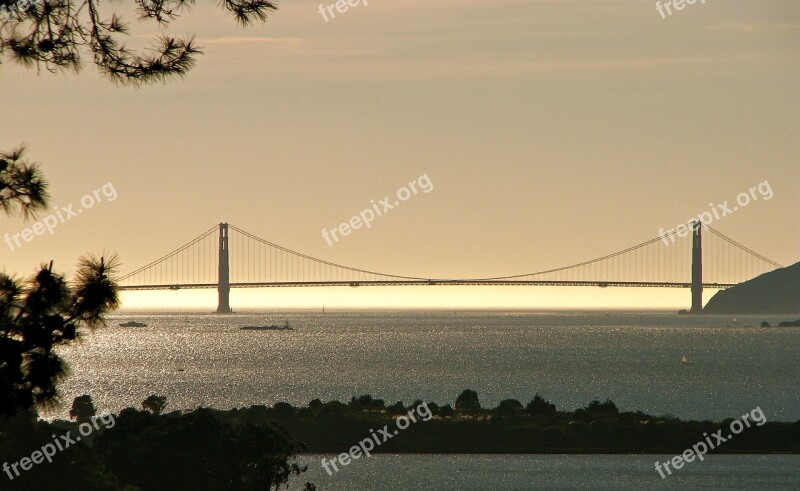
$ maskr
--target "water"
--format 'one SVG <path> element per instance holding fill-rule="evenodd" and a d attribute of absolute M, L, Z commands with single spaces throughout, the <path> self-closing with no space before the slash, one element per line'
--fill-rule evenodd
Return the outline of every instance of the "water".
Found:
<path fill-rule="evenodd" d="M 397 491 L 406 490 L 468 491 L 473 490 L 527 491 L 532 489 L 557 490 L 639 490 L 646 489 L 685 490 L 800 490 L 800 456 L 716 455 L 707 456 L 705 461 L 689 463 L 663 480 L 653 467 L 656 460 L 664 461 L 670 456 L 656 455 L 416 455 L 379 455 L 354 461 L 330 477 L 320 464 L 322 455 L 304 456 L 302 461 L 309 466 L 309 471 L 293 481 L 290 489 L 298 491 L 307 480 L 315 483 L 320 490 L 342 491 L 367 490 Z"/>
<path fill-rule="evenodd" d="M 64 416 L 74 396 L 89 392 L 99 408 L 115 411 L 138 404 L 152 392 L 168 397 L 169 409 L 187 409 L 201 405 L 225 408 L 286 401 L 301 406 L 316 398 L 344 400 L 366 392 L 391 402 L 421 399 L 451 405 L 465 387 L 477 390 L 484 406 L 491 406 L 508 397 L 527 403 L 537 391 L 562 409 L 573 410 L 595 399 L 611 398 L 622 410 L 640 410 L 653 415 L 672 414 L 682 418 L 717 419 L 740 416 L 758 406 L 772 422 L 800 420 L 800 328 L 759 328 L 764 318 L 774 325 L 787 317 L 738 316 L 736 323 L 730 317 L 690 316 L 667 313 L 537 312 L 336 312 L 289 312 L 221 315 L 137 313 L 112 315 L 109 326 L 88 336 L 82 344 L 61 349 L 73 372 L 61 386 L 64 405 L 49 416 Z M 297 331 L 240 331 L 239 326 L 279 323 L 288 318 Z M 149 323 L 148 328 L 120 328 L 117 323 L 133 319 Z M 684 354 L 690 363 L 679 363 Z"/>
<path fill-rule="evenodd" d="M 485 407 L 509 397 L 526 403 L 538 391 L 562 409 L 573 410 L 595 399 L 611 398 L 623 411 L 637 409 L 656 416 L 669 413 L 684 418 L 721 420 L 760 407 L 769 421 L 800 420 L 800 328 L 757 328 L 764 318 L 774 325 L 788 317 L 718 316 L 683 316 L 670 313 L 535 312 L 316 312 L 286 312 L 222 315 L 144 313 L 112 315 L 110 326 L 87 337 L 81 344 L 61 350 L 73 372 L 61 387 L 65 405 L 47 415 L 64 417 L 74 396 L 90 392 L 99 408 L 115 411 L 137 405 L 152 392 L 168 397 L 168 410 L 207 406 L 226 408 L 284 401 L 303 406 L 313 399 L 342 400 L 365 393 L 393 402 L 419 399 L 451 404 L 464 388 L 476 389 Z M 380 455 L 358 460 L 331 477 L 320 467 L 321 456 L 303 455 L 299 460 L 309 464 L 309 471 L 289 487 L 298 490 L 307 479 L 323 490 L 381 490 L 678 489 L 800 489 L 800 455 L 715 455 L 688 465 L 662 481 L 653 465 L 672 456 L 622 455 L 411 455 Z M 288 318 L 297 331 L 240 331 L 241 326 L 280 323 Z M 117 323 L 133 319 L 150 324 L 147 328 L 119 328 Z M 679 363 L 684 354 L 690 363 Z"/>

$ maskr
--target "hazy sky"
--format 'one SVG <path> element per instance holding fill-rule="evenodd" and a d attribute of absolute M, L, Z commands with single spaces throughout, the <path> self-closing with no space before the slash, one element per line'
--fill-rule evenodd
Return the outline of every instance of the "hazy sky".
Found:
<path fill-rule="evenodd" d="M 71 271 L 83 252 L 118 251 L 127 271 L 152 261 L 222 221 L 311 256 L 370 270 L 424 277 L 475 277 L 517 274 L 570 264 L 610 253 L 657 236 L 660 228 L 669 228 L 766 180 L 775 194 L 716 222 L 713 227 L 786 266 L 800 260 L 800 164 L 800 1 L 788 0 L 699 1 L 662 20 L 653 1 L 369 0 L 325 23 L 315 1 L 285 1 L 267 24 L 242 29 L 219 9 L 203 1 L 166 31 L 195 34 L 205 53 L 186 79 L 137 89 L 113 86 L 88 63 L 79 76 L 24 69 L 5 58 L 0 69 L 0 148 L 9 149 L 24 141 L 49 178 L 54 205 L 66 206 L 110 181 L 118 195 L 13 251 L 0 242 L 0 268 L 25 275 L 42 261 L 54 259 L 58 268 Z M 689 306 L 689 291 L 576 288 L 438 288 L 233 290 L 232 305 L 537 306 Z M 435 187 L 331 247 L 321 236 L 321 228 L 331 228 L 426 172 Z M 174 305 L 216 306 L 215 291 L 125 294 L 125 306 Z M 0 233 L 18 232 L 31 224 L 0 216 Z M 134 23 L 132 45 L 139 45 L 157 26 Z"/>

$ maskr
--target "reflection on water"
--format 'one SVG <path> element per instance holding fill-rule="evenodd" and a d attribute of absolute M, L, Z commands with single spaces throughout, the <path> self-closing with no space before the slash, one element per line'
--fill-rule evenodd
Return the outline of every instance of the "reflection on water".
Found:
<path fill-rule="evenodd" d="M 466 491 L 475 490 L 527 491 L 533 489 L 560 490 L 631 490 L 654 489 L 685 490 L 800 490 L 800 455 L 709 455 L 704 462 L 693 462 L 663 480 L 654 469 L 654 461 L 667 459 L 662 455 L 410 455 L 380 455 L 354 461 L 349 466 L 329 477 L 320 465 L 321 456 L 313 455 L 303 456 L 301 461 L 309 465 L 309 471 L 294 481 L 290 489 L 298 491 L 307 480 L 315 483 L 320 490 L 364 491 L 371 490 L 393 491 L 416 490 Z"/>
<path fill-rule="evenodd" d="M 295 312 L 287 313 L 216 315 L 138 313 L 113 315 L 109 326 L 87 337 L 82 344 L 62 349 L 73 373 L 61 386 L 66 407 L 75 396 L 90 392 L 99 408 L 116 411 L 127 406 L 137 406 L 152 391 L 168 397 L 169 409 L 184 409 L 203 405 L 221 408 L 286 401 L 304 405 L 314 398 L 347 400 L 365 392 L 389 401 L 421 399 L 451 404 L 464 387 L 477 390 L 485 407 L 510 397 L 527 402 L 538 391 L 562 409 L 575 409 L 594 399 L 610 398 L 623 410 L 638 409 L 651 414 L 670 413 L 683 418 L 716 419 L 740 415 L 760 405 L 769 420 L 800 420 L 800 328 L 759 328 L 762 319 L 774 325 L 785 317 L 739 317 L 735 325 L 729 317 L 697 316 L 652 313 L 454 312 Z M 241 331 L 240 326 L 282 323 L 287 318 L 296 331 Z M 121 328 L 117 323 L 129 320 L 145 321 L 147 328 Z M 65 415 L 64 407 L 51 415 Z"/>

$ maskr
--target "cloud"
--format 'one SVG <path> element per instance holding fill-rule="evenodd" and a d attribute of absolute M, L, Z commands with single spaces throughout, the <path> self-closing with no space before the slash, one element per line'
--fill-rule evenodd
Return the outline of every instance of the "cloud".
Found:
<path fill-rule="evenodd" d="M 306 41 L 301 38 L 287 37 L 289 38 L 273 37 L 234 36 L 229 37 L 223 37 L 208 39 L 201 39 L 197 42 L 202 45 L 218 45 L 241 44 L 268 44 L 284 46 L 300 46 Z"/>
<path fill-rule="evenodd" d="M 758 24 L 750 23 L 721 23 L 707 26 L 703 26 L 704 29 L 720 31 L 747 32 L 770 32 L 796 30 L 800 29 L 800 24 L 782 23 L 762 23 Z"/>

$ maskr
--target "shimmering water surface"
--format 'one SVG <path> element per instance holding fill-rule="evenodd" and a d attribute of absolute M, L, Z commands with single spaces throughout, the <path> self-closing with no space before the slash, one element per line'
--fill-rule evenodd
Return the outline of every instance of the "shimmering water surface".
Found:
<path fill-rule="evenodd" d="M 485 407 L 510 397 L 526 403 L 538 391 L 562 409 L 573 410 L 595 399 L 611 398 L 622 410 L 638 410 L 657 415 L 669 413 L 683 418 L 716 419 L 739 416 L 759 405 L 769 420 L 800 420 L 800 328 L 759 328 L 762 319 L 774 325 L 792 316 L 691 316 L 668 313 L 536 312 L 278 312 L 223 315 L 148 313 L 112 314 L 109 326 L 86 337 L 82 344 L 62 350 L 73 372 L 61 386 L 65 405 L 51 415 L 64 415 L 73 397 L 89 392 L 100 408 L 114 411 L 139 404 L 150 392 L 167 396 L 170 409 L 184 409 L 201 405 L 224 408 L 282 401 L 304 405 L 314 398 L 346 400 L 366 392 L 391 402 L 421 399 L 450 404 L 465 387 L 477 390 Z M 241 331 L 240 326 L 281 323 L 288 318 L 296 331 Z M 147 328 L 121 328 L 117 323 L 130 320 L 146 322 Z M 690 363 L 679 363 L 684 354 Z"/>
<path fill-rule="evenodd" d="M 722 490 L 726 491 L 747 490 L 800 490 L 800 456 L 794 455 L 773 456 L 743 455 L 709 455 L 704 462 L 693 462 L 663 479 L 654 469 L 655 460 L 665 461 L 669 456 L 655 455 L 378 455 L 367 459 L 358 459 L 330 477 L 320 464 L 321 456 L 304 456 L 303 460 L 309 467 L 309 471 L 293 481 L 290 489 L 299 491 L 307 480 L 313 482 L 322 490 L 347 491 L 370 490 L 395 491 L 407 490 L 476 491 L 480 490 L 525 491 L 536 489 L 553 490 L 636 490 L 653 489 L 676 490 Z"/>

